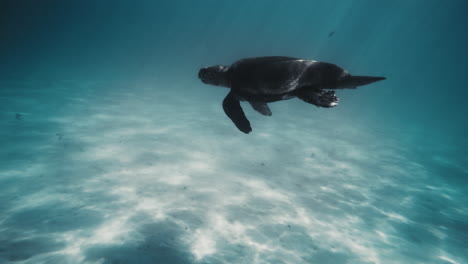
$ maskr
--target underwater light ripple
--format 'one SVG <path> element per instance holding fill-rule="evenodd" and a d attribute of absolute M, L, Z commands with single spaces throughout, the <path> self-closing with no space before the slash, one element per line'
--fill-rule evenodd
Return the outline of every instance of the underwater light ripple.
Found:
<path fill-rule="evenodd" d="M 39 185 L 19 201 L 10 204 L 2 216 L 2 225 L 11 225 L 18 238 L 31 239 L 30 234 L 11 222 L 18 213 L 59 204 L 57 220 L 69 226 L 62 227 L 63 233 L 45 231 L 44 235 L 63 244 L 63 248 L 28 257 L 28 262 L 69 260 L 73 263 L 109 261 L 115 257 L 103 249 L 129 249 L 128 256 L 136 258 L 142 252 L 159 247 L 171 248 L 182 254 L 187 254 L 188 262 L 221 262 L 224 257 L 239 258 L 241 254 L 245 261 L 261 263 L 267 260 L 300 263 L 319 262 L 325 259 L 346 257 L 352 263 L 399 263 L 391 254 L 393 248 L 404 245 L 411 247 L 411 243 L 397 228 L 410 228 L 419 224 L 411 212 L 425 188 L 442 193 L 453 204 L 461 194 L 441 185 L 419 186 L 418 181 L 426 177 L 427 169 L 417 162 L 402 156 L 397 147 L 386 148 L 384 140 L 381 146 L 363 146 L 344 138 L 331 148 L 326 143 L 327 133 L 301 133 L 302 141 L 307 143 L 290 148 L 290 142 L 297 142 L 297 136 L 279 129 L 283 120 L 271 120 L 269 132 L 249 135 L 246 141 L 261 142 L 256 144 L 243 144 L 232 133 L 230 123 L 221 123 L 219 134 L 193 130 L 191 126 L 197 122 L 197 116 L 186 114 L 171 118 L 165 116 L 172 106 L 168 103 L 157 108 L 161 111 L 148 121 L 137 114 L 152 106 L 141 102 L 132 106 L 133 112 L 128 112 L 115 103 L 102 103 L 99 107 L 101 114 L 94 116 L 55 117 L 61 121 L 63 139 L 56 139 L 51 152 L 32 162 L 28 169 L 2 171 L 0 181 L 19 175 L 25 178 L 33 178 L 47 171 L 57 171 L 43 176 L 51 183 Z M 163 229 L 149 229 L 156 234 L 150 235 L 141 228 L 158 222 L 174 231 L 174 239 L 160 243 L 159 233 L 165 234 Z M 425 226 L 430 226 L 437 239 L 448 239 L 450 234 L 428 222 Z M 74 225 L 65 212 L 75 212 L 86 221 L 82 224 Z M 333 123 L 334 128 L 343 131 L 343 135 L 368 132 L 345 126 L 338 128 Z M 438 259 L 457 264 L 450 254 L 442 252 Z M 394 193 L 382 199 L 382 190 L 396 191 L 402 199 L 393 198 Z M 183 106 L 189 104 L 178 97 L 179 110 L 184 112 Z M 302 116 L 296 116 L 294 121 L 288 116 L 288 122 L 300 123 Z M 43 119 L 36 125 L 46 125 L 51 120 Z M 400 208 L 393 205 L 395 200 L 403 201 Z M 214 107 L 208 105 L 205 110 L 208 116 Z M 458 213 L 463 214 L 467 209 L 458 207 Z M 36 149 L 43 149 L 44 144 L 35 144 Z M 115 93 L 113 102 L 119 101 L 119 95 Z M 289 150 L 289 158 L 283 155 Z M 280 137 L 283 143 L 275 142 Z"/>

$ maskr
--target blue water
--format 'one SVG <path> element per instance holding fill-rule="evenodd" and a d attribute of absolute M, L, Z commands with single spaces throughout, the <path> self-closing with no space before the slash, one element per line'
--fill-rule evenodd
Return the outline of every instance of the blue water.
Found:
<path fill-rule="evenodd" d="M 420 263 L 457 264 L 468 263 L 468 141 L 466 76 L 468 37 L 466 33 L 468 1 L 416 0 L 381 1 L 367 0 L 317 1 L 214 1 L 113 1 L 5 0 L 0 5 L 0 263 L 204 263 Z M 282 55 L 335 63 L 356 75 L 386 76 L 387 80 L 353 90 L 338 91 L 340 105 L 330 109 L 318 108 L 296 99 L 269 104 L 274 116 L 261 116 L 246 103 L 242 104 L 254 130 L 248 136 L 238 131 L 224 113 L 221 103 L 229 90 L 204 84 L 197 79 L 198 68 L 219 64 L 228 65 L 243 57 Z"/>

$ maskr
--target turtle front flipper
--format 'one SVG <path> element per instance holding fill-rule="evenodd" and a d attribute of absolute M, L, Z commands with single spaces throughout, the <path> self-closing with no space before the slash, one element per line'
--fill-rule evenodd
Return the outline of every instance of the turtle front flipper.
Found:
<path fill-rule="evenodd" d="M 265 103 L 261 102 L 249 101 L 249 102 L 254 110 L 255 110 L 261 114 L 267 116 L 271 116 L 272 114 L 271 110 L 270 110 L 268 105 Z"/>
<path fill-rule="evenodd" d="M 249 120 L 246 117 L 241 107 L 239 100 L 236 99 L 232 92 L 229 92 L 229 93 L 223 101 L 223 108 L 226 114 L 234 123 L 239 130 L 247 134 L 252 131 Z"/>
<path fill-rule="evenodd" d="M 334 91 L 325 90 L 321 90 L 319 91 L 314 91 L 304 92 L 297 94 L 297 97 L 302 100 L 308 103 L 316 105 L 318 107 L 322 107 L 329 108 L 334 107 L 338 105 L 339 98 L 336 96 Z"/>

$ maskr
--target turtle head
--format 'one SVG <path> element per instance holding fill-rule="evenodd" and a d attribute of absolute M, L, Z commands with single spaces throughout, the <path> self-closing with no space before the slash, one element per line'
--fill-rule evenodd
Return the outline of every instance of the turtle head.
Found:
<path fill-rule="evenodd" d="M 227 71 L 230 67 L 220 65 L 216 65 L 216 66 L 201 68 L 198 74 L 199 79 L 204 83 L 207 84 L 218 86 L 230 87 L 229 81 L 227 75 Z"/>

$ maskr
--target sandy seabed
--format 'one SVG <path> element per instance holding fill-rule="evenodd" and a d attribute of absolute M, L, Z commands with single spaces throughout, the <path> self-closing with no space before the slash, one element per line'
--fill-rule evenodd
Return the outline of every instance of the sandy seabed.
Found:
<path fill-rule="evenodd" d="M 345 122 L 321 109 L 293 100 L 270 105 L 274 116 L 265 118 L 243 103 L 254 130 L 248 135 L 240 133 L 222 111 L 223 90 L 209 98 L 191 93 L 180 95 L 155 89 L 150 85 L 130 84 L 108 89 L 109 84 L 72 81 L 10 81 L 1 83 L 0 177 L 0 263 L 310 263 L 467 263 L 468 202 L 463 190 L 439 178 L 441 166 L 449 173 L 467 174 L 468 168 L 441 154 L 449 147 L 436 144 L 418 147 L 419 152 L 435 152 L 433 156 L 419 157 L 412 146 L 395 131 L 388 134 L 353 124 L 352 119 Z"/>

